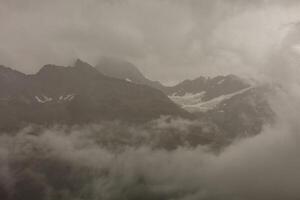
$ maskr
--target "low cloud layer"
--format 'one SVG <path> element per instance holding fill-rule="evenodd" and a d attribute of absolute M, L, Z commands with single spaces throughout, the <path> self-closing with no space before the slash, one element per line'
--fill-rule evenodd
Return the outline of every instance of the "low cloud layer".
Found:
<path fill-rule="evenodd" d="M 96 63 L 99 54 L 112 54 L 131 59 L 138 63 L 142 63 L 145 71 L 150 71 L 149 64 L 155 64 L 151 76 L 161 78 L 158 74 L 158 70 L 171 68 L 175 71 L 168 79 L 173 81 L 183 69 L 191 73 L 204 71 L 210 73 L 227 69 L 237 72 L 264 72 L 256 79 L 273 85 L 277 92 L 269 100 L 277 116 L 275 125 L 265 127 L 259 135 L 236 142 L 220 152 L 212 152 L 202 145 L 190 145 L 193 140 L 188 140 L 189 127 L 201 126 L 204 133 L 210 133 L 207 124 L 191 121 L 160 119 L 144 127 L 130 127 L 115 123 L 93 125 L 86 127 L 56 127 L 48 129 L 26 129 L 15 135 L 0 135 L 0 199 L 16 200 L 71 199 L 101 199 L 114 200 L 118 199 L 221 200 L 267 200 L 298 199 L 300 195 L 299 189 L 300 145 L 299 128 L 300 104 L 299 55 L 299 42 L 298 5 L 297 1 L 233 1 L 192 1 L 150 1 L 110 1 L 81 3 L 77 1 L 71 5 L 64 1 L 57 7 L 57 1 L 42 3 L 32 0 L 23 4 L 16 1 L 1 2 L 0 15 L 6 16 L 1 37 L 3 41 L 0 51 L 0 58 L 7 63 L 29 71 L 34 69 L 26 66 L 37 66 L 41 63 L 54 62 L 66 62 L 66 58 L 81 56 Z M 191 40 L 195 46 L 189 58 L 185 54 L 190 47 L 185 41 L 181 40 L 182 36 Z M 186 57 L 192 64 L 195 60 L 196 65 L 181 65 Z M 203 23 L 204 30 L 194 28 L 194 23 Z M 153 24 L 153 12 L 159 21 Z M 72 43 L 74 48 L 72 54 L 69 47 Z M 201 67 L 203 63 L 214 68 Z M 196 11 L 201 8 L 199 16 Z"/>
<path fill-rule="evenodd" d="M 208 126 L 197 122 L 164 118 L 153 122 L 143 127 L 126 126 L 116 122 L 68 128 L 69 127 L 54 127 L 50 129 L 28 128 L 15 135 L 1 135 L 0 140 L 0 199 L 29 199 L 33 200 L 54 199 L 150 199 L 173 199 L 182 200 L 207 199 L 268 200 L 295 199 L 300 196 L 298 188 L 300 178 L 298 171 L 300 166 L 299 151 L 299 127 L 298 123 L 299 111 L 299 104 L 290 103 L 294 106 L 278 109 L 280 116 L 276 125 L 265 128 L 261 134 L 254 137 L 238 141 L 228 147 L 222 153 L 215 153 L 200 145 L 191 146 L 188 139 L 188 127 L 199 126 L 204 128 Z M 278 95 L 277 101 L 281 103 L 286 100 L 286 92 Z M 169 148 L 169 144 L 173 141 L 177 141 L 174 148 Z"/>
<path fill-rule="evenodd" d="M 298 153 L 300 149 L 299 125 L 298 120 L 300 115 L 299 110 L 300 101 L 298 76 L 294 76 L 297 59 L 292 52 L 280 60 L 287 67 L 283 70 L 285 78 L 272 79 L 277 91 L 270 101 L 277 116 L 275 124 L 265 127 L 261 133 L 257 136 L 237 141 L 220 152 L 211 151 L 204 145 L 191 145 L 195 138 L 189 139 L 191 127 L 200 127 L 202 133 L 210 135 L 215 132 L 210 125 L 196 121 L 166 118 L 159 119 L 146 125 L 139 126 L 130 126 L 117 122 L 112 122 L 78 127 L 28 128 L 15 135 L 1 135 L 0 140 L 0 199 L 16 200 L 25 198 L 34 200 L 53 199 L 131 199 L 208 200 L 212 199 L 265 200 L 297 199 L 300 195 L 298 188 L 300 179 L 298 171 L 300 164 Z M 273 70 L 268 69 L 275 78 L 280 65 L 273 65 Z M 288 45 L 284 45 L 278 53 L 286 49 Z M 285 43 L 294 39 L 290 37 Z"/>
<path fill-rule="evenodd" d="M 149 77 L 169 84 L 200 75 L 212 75 L 234 73 L 253 76 L 261 72 L 265 60 L 278 46 L 290 27 L 300 19 L 298 1 L 272 1 L 260 0 L 250 1 L 238 0 L 222 1 L 218 0 L 208 1 L 189 0 L 185 1 L 157 0 L 151 1 L 129 0 L 121 1 L 115 0 L 109 1 L 103 0 L 97 1 L 93 0 L 81 1 L 77 0 L 49 1 L 26 0 L 22 1 L 7 1 L 1 0 L 0 7 L 1 36 L 0 62 L 4 64 L 28 73 L 36 72 L 43 64 L 50 63 L 68 65 L 78 57 L 94 64 L 103 56 L 111 56 L 123 58 L 135 63 Z"/>
<path fill-rule="evenodd" d="M 298 188 L 300 178 L 298 171 L 300 164 L 298 153 L 300 149 L 299 124 L 299 90 L 294 89 L 300 87 L 292 73 L 288 77 L 290 81 L 283 81 L 276 94 L 270 100 L 277 115 L 276 124 L 267 127 L 257 136 L 237 141 L 220 152 L 215 152 L 200 144 L 196 145 L 190 145 L 195 139 L 189 140 L 191 127 L 201 127 L 204 133 L 212 134 L 209 124 L 179 119 L 163 118 L 141 126 L 130 126 L 117 122 L 110 122 L 85 126 L 44 128 L 40 127 L 29 127 L 15 135 L 1 135 L 0 140 L 0 198 L 6 200 L 29 199 L 33 200 L 60 199 L 105 199 L 109 200 L 122 199 L 131 199 L 208 200 L 212 199 L 221 200 L 233 199 L 242 200 L 266 200 L 297 199 L 300 195 Z M 286 73 L 294 72 L 292 64 L 287 66 Z"/>

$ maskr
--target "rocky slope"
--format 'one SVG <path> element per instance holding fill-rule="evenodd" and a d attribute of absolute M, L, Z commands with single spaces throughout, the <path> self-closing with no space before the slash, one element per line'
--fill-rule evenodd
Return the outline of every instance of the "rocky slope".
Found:
<path fill-rule="evenodd" d="M 76 124 L 106 120 L 118 119 L 128 121 L 138 122 L 157 118 L 162 115 L 186 116 L 190 116 L 188 113 L 181 109 L 169 99 L 163 92 L 145 85 L 129 83 L 130 82 L 106 76 L 100 73 L 92 66 L 78 59 L 74 66 L 70 67 L 66 67 L 51 65 L 44 66 L 38 73 L 31 75 L 26 75 L 5 67 L 0 67 L 0 128 L 9 129 L 31 123 L 46 124 L 59 123 Z"/>
<path fill-rule="evenodd" d="M 170 99 L 182 108 L 201 119 L 216 124 L 220 131 L 227 135 L 227 138 L 234 138 L 238 137 L 258 134 L 261 130 L 264 124 L 272 122 L 274 115 L 266 97 L 271 89 L 267 87 L 251 84 L 246 80 L 234 75 L 217 76 L 212 78 L 200 76 L 200 77 L 193 80 L 185 80 L 174 86 L 170 87 L 153 85 L 153 81 L 145 81 L 145 77 L 141 73 L 134 65 L 124 61 L 123 62 L 112 59 L 106 59 L 106 63 L 115 63 L 113 64 L 108 64 L 102 63 L 101 67 L 96 67 L 99 71 L 113 77 L 157 88 L 164 92 Z"/>

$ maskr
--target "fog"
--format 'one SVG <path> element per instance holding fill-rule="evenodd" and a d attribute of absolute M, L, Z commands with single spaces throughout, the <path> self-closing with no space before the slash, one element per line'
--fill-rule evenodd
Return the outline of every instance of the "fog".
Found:
<path fill-rule="evenodd" d="M 273 63 L 266 65 L 265 81 L 275 86 L 277 92 L 270 98 L 270 102 L 276 114 L 276 123 L 265 127 L 259 135 L 236 141 L 220 152 L 215 152 L 204 145 L 190 145 L 185 135 L 189 134 L 189 127 L 196 126 L 207 127 L 207 124 L 202 124 L 198 121 L 164 118 L 158 119 L 142 127 L 125 125 L 120 122 L 111 122 L 82 126 L 66 127 L 58 126 L 46 129 L 42 127 L 29 127 L 14 135 L 2 135 L 0 139 L 0 161 L 1 190 L 2 199 L 118 199 L 176 199 L 180 200 L 209 199 L 235 199 L 239 200 L 296 199 L 300 196 L 298 187 L 300 178 L 298 171 L 300 164 L 298 153 L 300 149 L 299 126 L 299 81 L 297 75 L 298 58 L 293 48 L 295 31 L 291 31 L 276 54 L 280 64 L 284 64 L 284 68 Z M 169 134 L 178 136 L 175 141 L 179 138 L 187 142 L 178 142 L 169 149 L 167 143 L 159 143 L 163 141 L 170 141 L 170 136 L 163 140 L 164 136 Z"/>
<path fill-rule="evenodd" d="M 273 125 L 265 126 L 260 135 L 235 141 L 220 152 L 213 151 L 205 145 L 192 145 L 185 135 L 189 135 L 189 127 L 200 126 L 205 130 L 208 126 L 197 121 L 190 121 L 178 119 L 167 120 L 163 118 L 142 127 L 128 126 L 118 122 L 114 122 L 84 126 L 43 128 L 28 127 L 14 135 L 2 133 L 0 140 L 0 199 L 46 199 L 130 199 L 209 200 L 213 199 L 266 200 L 298 199 L 300 195 L 299 153 L 300 149 L 299 121 L 300 115 L 299 42 L 299 6 L 297 1 L 216 1 L 103 1 L 99 3 L 95 1 L 75 1 L 71 4 L 67 1 L 50 1 L 46 2 L 30 0 L 23 4 L 16 1 L 1 1 L 0 6 L 1 25 L 3 29 L 1 36 L 0 58 L 4 63 L 27 72 L 35 71 L 41 63 L 52 62 L 67 63 L 76 57 L 82 57 L 88 61 L 96 63 L 100 55 L 116 55 L 136 63 L 150 76 L 168 83 L 197 74 L 237 73 L 249 75 L 257 82 L 271 84 L 276 90 L 276 94 L 268 98 L 276 115 L 276 121 Z M 160 141 L 169 141 L 169 134 L 176 135 L 176 142 L 170 145 Z M 168 77 L 160 75 L 160 71 L 167 71 Z M 157 19 L 157 23 L 153 23 L 153 13 Z"/>
<path fill-rule="evenodd" d="M 300 166 L 299 151 L 299 127 L 298 123 L 299 111 L 299 104 L 296 97 L 291 102 L 291 96 L 288 96 L 289 105 L 284 107 L 280 106 L 278 120 L 275 125 L 266 127 L 262 133 L 254 137 L 238 141 L 226 148 L 220 153 L 216 153 L 201 145 L 192 146 L 187 143 L 177 143 L 175 148 L 166 148 L 168 143 L 158 145 L 166 134 L 175 133 L 167 130 L 179 130 L 180 138 L 186 141 L 187 127 L 195 125 L 200 126 L 199 122 L 160 119 L 153 122 L 144 127 L 139 127 L 123 125 L 119 122 L 112 122 L 83 126 L 66 127 L 58 126 L 49 129 L 29 127 L 14 135 L 1 135 L 0 140 L 0 166 L 1 188 L 0 193 L 1 199 L 118 199 L 182 199 L 187 200 L 204 199 L 296 199 L 300 194 L 298 188 L 300 178 L 298 171 Z M 287 92 L 279 92 L 278 97 L 274 103 L 274 107 L 287 101 Z"/>
<path fill-rule="evenodd" d="M 173 84 L 188 78 L 193 78 L 203 75 L 215 75 L 231 73 L 254 77 L 261 73 L 269 55 L 278 47 L 290 28 L 299 21 L 299 1 L 293 0 L 256 0 L 252 1 L 240 0 L 223 1 L 219 0 L 188 0 L 184 1 L 170 0 L 154 0 L 150 1 L 142 0 L 127 0 L 123 1 L 113 0 L 89 0 L 85 1 L 75 0 L 51 1 L 29 0 L 21 1 L 13 0 L 9 1 L 1 0 L 0 5 L 1 42 L 0 55 L 1 63 L 21 71 L 28 73 L 36 72 L 43 65 L 47 63 L 62 65 L 70 65 L 76 58 L 80 58 L 92 64 L 96 64 L 102 56 L 111 56 L 125 59 L 136 64 L 150 79 L 162 81 L 166 84 Z"/>

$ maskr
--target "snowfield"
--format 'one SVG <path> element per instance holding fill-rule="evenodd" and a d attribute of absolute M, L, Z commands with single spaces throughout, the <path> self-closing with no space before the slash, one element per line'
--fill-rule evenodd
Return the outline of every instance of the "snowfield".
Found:
<path fill-rule="evenodd" d="M 220 96 L 212 99 L 208 101 L 202 101 L 203 98 L 206 92 L 202 92 L 194 94 L 189 94 L 189 93 L 182 96 L 178 96 L 174 94 L 168 97 L 172 100 L 172 101 L 181 106 L 181 107 L 189 112 L 193 113 L 200 112 L 206 112 L 215 108 L 222 102 L 226 100 L 230 99 L 235 96 L 243 93 L 251 89 L 253 87 L 250 87 L 243 89 L 236 92 Z"/>

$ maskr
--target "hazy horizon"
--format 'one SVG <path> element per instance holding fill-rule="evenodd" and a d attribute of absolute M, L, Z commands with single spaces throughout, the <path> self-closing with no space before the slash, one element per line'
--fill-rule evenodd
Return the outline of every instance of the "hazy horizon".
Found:
<path fill-rule="evenodd" d="M 0 0 L 1 43 L 0 54 L 1 64 L 11 67 L 26 73 L 33 73 L 45 64 L 70 65 L 74 59 L 80 58 L 95 65 L 101 56 L 112 56 L 127 60 L 135 64 L 150 79 L 157 80 L 170 85 L 185 79 L 190 79 L 201 75 L 208 76 L 231 74 L 254 77 L 263 72 L 267 61 L 279 49 L 291 30 L 295 32 L 299 31 L 300 2 L 292 0 L 277 0 L 273 1 L 259 0 L 250 1 L 238 0 L 222 1 L 218 0 L 208 1 L 203 0 L 199 1 L 191 0 L 183 1 L 169 0 L 157 1 L 159 0 L 147 1 L 128 0 L 122 1 L 93 0 L 81 1 L 77 0 L 51 1 L 28 0 L 22 1 L 14 0 L 10 1 Z M 292 46 L 298 46 L 298 36 L 294 36 Z"/>

